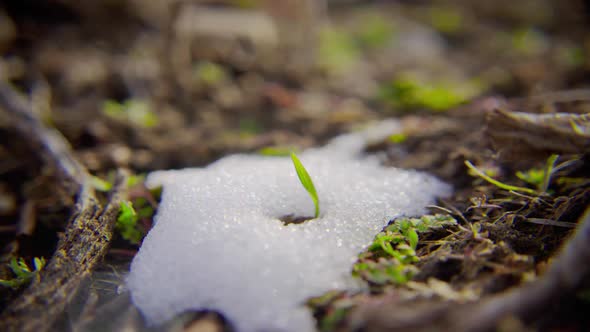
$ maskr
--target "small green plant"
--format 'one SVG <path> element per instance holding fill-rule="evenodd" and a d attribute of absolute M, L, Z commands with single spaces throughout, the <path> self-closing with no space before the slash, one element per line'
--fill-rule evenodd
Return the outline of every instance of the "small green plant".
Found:
<path fill-rule="evenodd" d="M 306 305 L 314 312 L 314 317 L 318 318 L 317 325 L 320 332 L 336 331 L 339 325 L 343 322 L 347 315 L 354 306 L 354 301 L 345 293 L 341 291 L 331 290 L 319 296 L 311 298 L 306 301 Z M 320 313 L 320 317 L 316 316 L 316 313 Z"/>
<path fill-rule="evenodd" d="M 127 122 L 140 127 L 147 128 L 151 128 L 157 126 L 159 121 L 150 104 L 147 100 L 139 99 L 129 99 L 122 103 L 112 100 L 108 100 L 104 102 L 102 110 L 105 115 L 116 120 Z"/>
<path fill-rule="evenodd" d="M 527 183 L 535 186 L 538 188 L 542 187 L 545 172 L 544 169 L 536 168 L 531 168 L 531 169 L 524 171 L 517 171 L 516 174 L 517 177 Z"/>
<path fill-rule="evenodd" d="M 138 215 L 134 209 L 132 203 L 128 201 L 123 201 L 120 206 L 120 210 L 115 227 L 115 228 L 121 235 L 124 239 L 134 244 L 138 244 L 141 240 L 144 234 L 137 228 Z"/>
<path fill-rule="evenodd" d="M 553 172 L 555 167 L 555 163 L 559 156 L 553 153 L 547 160 L 546 164 L 544 169 L 534 168 L 528 170 L 523 172 L 519 171 L 515 174 L 518 178 L 532 185 L 536 186 L 539 191 L 543 192 L 547 192 L 551 180 L 551 176 Z"/>
<path fill-rule="evenodd" d="M 102 192 L 107 192 L 111 190 L 113 186 L 114 185 L 110 182 L 99 177 L 95 176 L 90 176 L 90 180 L 92 185 L 94 189 Z"/>
<path fill-rule="evenodd" d="M 466 160 L 464 163 L 473 174 L 475 176 L 480 177 L 486 181 L 502 189 L 510 191 L 520 192 L 524 192 L 529 194 L 536 195 L 537 193 L 535 190 L 528 188 L 509 185 L 494 179 L 487 175 L 483 172 L 474 166 L 470 161 Z"/>
<path fill-rule="evenodd" d="M 217 84 L 224 81 L 228 76 L 224 68 L 220 65 L 213 62 L 204 61 L 197 65 L 195 69 L 195 75 L 198 80 L 210 86 L 218 85 Z"/>
<path fill-rule="evenodd" d="M 16 289 L 23 285 L 28 284 L 37 273 L 44 267 L 45 263 L 45 259 L 41 257 L 42 258 L 35 257 L 33 261 L 34 268 L 33 270 L 28 266 L 23 258 L 19 258 L 18 260 L 14 257 L 10 260 L 9 266 L 15 276 L 13 279 L 7 280 L 0 279 L 0 285 L 11 288 Z"/>
<path fill-rule="evenodd" d="M 443 111 L 459 105 L 478 94 L 481 89 L 476 81 L 463 84 L 439 83 L 426 83 L 409 76 L 403 76 L 381 86 L 378 97 L 383 102 L 394 108 L 402 108 L 407 109 L 420 108 L 424 108 L 436 111 Z"/>
<path fill-rule="evenodd" d="M 127 179 L 127 181 L 126 186 L 129 188 L 142 184 L 145 182 L 145 174 L 131 174 Z"/>
<path fill-rule="evenodd" d="M 437 215 L 425 215 L 418 218 L 398 218 L 381 232 L 376 235 L 366 253 L 361 254 L 359 261 L 353 266 L 353 275 L 358 276 L 376 285 L 393 284 L 398 285 L 403 284 L 410 280 L 419 270 L 413 265 L 419 261 L 416 251 L 419 240 L 419 234 L 433 231 L 457 224 L 455 219 L 447 215 L 435 214 Z"/>
<path fill-rule="evenodd" d="M 292 151 L 290 155 L 297 174 L 300 181 L 303 186 L 309 194 L 314 204 L 315 208 L 315 213 L 314 217 L 318 219 L 320 211 L 319 206 L 319 199 L 315 187 L 311 178 L 309 174 L 301 162 L 295 154 Z"/>
<path fill-rule="evenodd" d="M 553 154 L 548 158 L 544 169 L 533 168 L 523 172 L 519 171 L 515 174 L 518 178 L 528 183 L 537 187 L 537 190 L 533 189 L 506 184 L 494 179 L 477 168 L 469 161 L 465 160 L 465 164 L 471 172 L 471 175 L 480 177 L 486 181 L 502 189 L 517 192 L 524 192 L 533 195 L 538 195 L 542 193 L 547 193 L 548 191 L 552 175 L 555 170 L 555 163 L 560 155 Z"/>
<path fill-rule="evenodd" d="M 320 31 L 319 38 L 318 61 L 319 66 L 330 73 L 341 73 L 346 71 L 357 63 L 361 56 L 361 51 L 353 35 L 345 31 L 339 30 L 332 28 L 326 28 Z"/>
<path fill-rule="evenodd" d="M 524 28 L 518 29 L 513 32 L 511 36 L 512 42 L 512 46 L 515 51 L 522 55 L 529 56 L 542 54 L 544 52 L 548 49 L 547 37 L 539 30 L 530 27 L 528 28 Z"/>
<path fill-rule="evenodd" d="M 393 40 L 394 36 L 394 28 L 390 21 L 381 16 L 377 15 L 371 15 L 364 18 L 359 26 L 357 38 L 361 46 L 365 46 L 368 48 L 377 48 L 385 46 Z"/>
<path fill-rule="evenodd" d="M 416 267 L 410 264 L 400 264 L 393 260 L 388 260 L 381 258 L 376 261 L 365 261 L 354 265 L 353 270 L 353 275 L 358 276 L 376 285 L 384 285 L 388 284 L 401 285 L 406 283 L 412 279 L 412 277 L 419 271 Z"/>
<path fill-rule="evenodd" d="M 404 142 L 408 139 L 408 136 L 406 134 L 402 133 L 397 133 L 390 135 L 388 138 L 389 141 L 396 144 L 400 144 Z"/>

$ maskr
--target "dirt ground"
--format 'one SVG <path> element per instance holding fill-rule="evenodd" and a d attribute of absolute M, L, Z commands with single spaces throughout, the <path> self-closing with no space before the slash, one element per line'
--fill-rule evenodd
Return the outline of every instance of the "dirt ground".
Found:
<path fill-rule="evenodd" d="M 0 5 L 0 280 L 24 280 L 0 288 L 0 330 L 148 330 L 138 312 L 115 294 L 157 208 L 158 193 L 145 189 L 142 176 L 154 170 L 201 166 L 235 152 L 277 154 L 323 144 L 336 135 L 358 129 L 372 121 L 394 118 L 401 120 L 403 131 L 367 146 L 366 153 L 384 155 L 385 165 L 428 171 L 454 186 L 454 194 L 429 208 L 431 213 L 450 217 L 456 222 L 418 232 L 419 241 L 407 263 L 379 242 L 360 255 L 352 273 L 367 282 L 367 290 L 321 294 L 308 302 L 321 331 L 443 331 L 447 330 L 548 331 L 590 331 L 590 240 L 585 212 L 590 202 L 590 118 L 590 5 L 584 1 L 469 1 L 463 0 L 401 1 L 177 1 L 11 1 Z M 161 329 L 200 331 L 233 330 L 221 313 L 189 313 Z M 136 224 L 126 227 L 117 223 L 120 200 L 131 200 L 139 216 Z M 32 271 L 34 258 L 48 261 L 40 271 L 18 274 L 9 262 L 21 257 Z M 100 325 L 106 316 L 114 326 Z M 393 236 L 389 227 L 381 235 Z"/>

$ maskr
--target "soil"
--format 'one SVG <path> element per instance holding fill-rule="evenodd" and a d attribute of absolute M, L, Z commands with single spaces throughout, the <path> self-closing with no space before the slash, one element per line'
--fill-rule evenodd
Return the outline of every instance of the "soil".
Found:
<path fill-rule="evenodd" d="M 55 128 L 70 145 L 72 156 L 91 175 L 114 184 L 117 170 L 127 169 L 138 182 L 124 191 L 139 213 L 139 238 L 128 240 L 117 225 L 104 258 L 84 271 L 91 275 L 66 302 L 68 309 L 44 330 L 89 330 L 101 317 L 125 317 L 114 328 L 147 329 L 139 314 L 125 300 L 112 300 L 142 237 L 150 228 L 159 195 L 144 188 L 140 176 L 154 170 L 202 166 L 235 152 L 276 153 L 320 145 L 335 136 L 385 118 L 400 119 L 402 133 L 368 145 L 365 152 L 382 154 L 385 165 L 430 172 L 454 186 L 454 194 L 431 207 L 429 212 L 451 215 L 458 225 L 420 235 L 415 274 L 409 283 L 367 281 L 368 290 L 322 294 L 309 302 L 321 330 L 446 330 L 455 324 L 451 319 L 460 310 L 543 279 L 581 221 L 590 201 L 589 123 L 590 85 L 590 6 L 584 1 L 510 1 L 478 2 L 461 0 L 427 1 L 328 1 L 326 8 L 321 1 L 84 1 L 14 1 L 0 4 L 0 83 L 27 98 L 29 116 L 46 128 Z M 15 277 L 7 264 L 17 256 L 31 263 L 36 256 L 51 260 L 78 210 L 80 193 L 42 153 L 35 132 L 23 132 L 20 122 L 0 106 L 0 280 Z M 589 269 L 581 267 L 562 274 L 580 274 L 580 280 L 560 294 L 481 327 L 490 330 L 590 331 Z M 232 330 L 222 313 L 199 312 L 177 318 L 186 331 Z M 16 317 L 9 308 L 25 293 L 26 285 L 19 288 L 0 287 L 0 308 L 7 323 Z M 106 205 L 113 198 L 95 182 L 96 199 Z M 468 168 L 466 160 L 501 184 L 492 184 Z M 360 254 L 359 259 L 377 261 L 390 257 Z M 542 176 L 530 180 L 535 169 Z"/>

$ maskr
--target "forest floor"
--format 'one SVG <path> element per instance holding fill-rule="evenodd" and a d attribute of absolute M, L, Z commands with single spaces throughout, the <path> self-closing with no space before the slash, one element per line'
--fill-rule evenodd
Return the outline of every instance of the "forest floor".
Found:
<path fill-rule="evenodd" d="M 590 19 L 583 1 L 496 1 L 491 3 L 468 1 L 332 1 L 326 11 L 313 1 L 289 2 L 224 1 L 194 2 L 167 1 L 63 2 L 6 1 L 0 8 L 0 83 L 27 98 L 31 117 L 45 128 L 56 128 L 71 146 L 72 155 L 90 175 L 99 201 L 106 202 L 118 169 L 129 169 L 133 183 L 124 193 L 140 214 L 137 226 L 117 226 L 104 260 L 90 267 L 93 281 L 82 285 L 99 297 L 93 308 L 114 307 L 108 296 L 114 294 L 157 209 L 157 194 L 142 187 L 143 174 L 156 170 L 203 166 L 223 156 L 238 152 L 274 154 L 321 145 L 337 135 L 356 130 L 373 121 L 394 118 L 402 122 L 402 132 L 368 145 L 365 152 L 383 154 L 386 165 L 430 172 L 454 187 L 454 193 L 428 209 L 455 221 L 432 230 L 418 230 L 419 239 L 408 260 L 400 259 L 391 227 L 382 232 L 368 251 L 360 254 L 352 272 L 371 286 L 364 292 L 332 292 L 308 301 L 321 330 L 455 330 L 458 320 L 465 320 L 465 331 L 481 320 L 481 329 L 502 330 L 585 331 L 590 329 L 590 280 L 587 267 L 561 273 L 579 274 L 575 283 L 550 296 L 536 298 L 526 307 L 497 316 L 478 316 L 477 306 L 541 280 L 581 220 L 590 201 L 589 114 Z M 15 279 L 9 260 L 22 257 L 30 267 L 35 257 L 50 261 L 77 209 L 75 192 L 39 152 L 39 144 L 20 129 L 18 121 L 0 112 L 0 280 Z M 77 296 L 79 309 L 70 309 L 46 328 L 77 330 L 94 320 L 83 297 Z M 0 287 L 3 320 L 17 319 L 18 311 L 10 311 L 13 301 L 23 296 L 23 287 Z M 202 322 L 217 322 L 223 314 L 197 314 L 199 329 L 232 329 L 228 322 L 212 327 Z M 42 278 L 33 275 L 34 283 L 42 285 Z"/>

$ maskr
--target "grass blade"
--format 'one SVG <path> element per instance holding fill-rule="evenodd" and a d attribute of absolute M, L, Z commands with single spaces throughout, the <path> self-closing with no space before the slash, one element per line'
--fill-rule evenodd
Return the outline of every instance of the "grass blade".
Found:
<path fill-rule="evenodd" d="M 295 153 L 291 152 L 291 158 L 297 174 L 300 181 L 303 186 L 307 191 L 312 199 L 315 206 L 315 218 L 319 217 L 319 201 L 317 193 L 315 187 L 309 174 L 301 162 L 295 154 Z"/>
<path fill-rule="evenodd" d="M 509 185 L 496 180 L 490 177 L 480 170 L 475 167 L 469 160 L 465 160 L 465 165 L 478 176 L 490 183 L 502 189 L 510 191 L 520 192 L 524 192 L 532 195 L 536 195 L 538 194 L 535 190 L 528 188 L 521 187 Z"/>
<path fill-rule="evenodd" d="M 551 178 L 553 172 L 555 167 L 555 163 L 560 155 L 552 154 L 548 159 L 546 165 L 543 181 L 542 188 L 540 188 L 543 192 L 547 192 L 550 184 Z"/>

